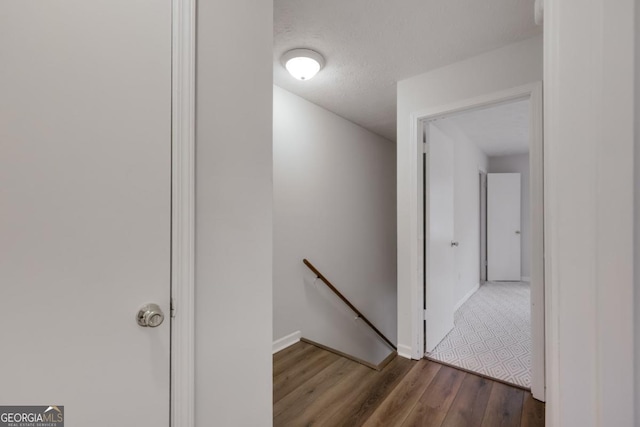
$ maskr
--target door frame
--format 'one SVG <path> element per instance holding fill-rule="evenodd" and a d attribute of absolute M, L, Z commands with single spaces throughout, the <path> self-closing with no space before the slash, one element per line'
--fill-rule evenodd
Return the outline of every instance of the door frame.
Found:
<path fill-rule="evenodd" d="M 520 99 L 530 98 L 530 178 L 532 254 L 531 271 L 532 376 L 531 389 L 534 398 L 545 401 L 545 360 L 549 347 L 546 341 L 545 327 L 549 313 L 545 309 L 545 290 L 549 282 L 545 278 L 545 264 L 550 261 L 544 259 L 544 247 L 548 237 L 544 233 L 544 209 L 543 180 L 545 172 L 543 166 L 543 89 L 542 82 L 537 82 L 453 103 L 411 113 L 410 118 L 411 129 L 410 148 L 415 155 L 411 175 L 412 197 L 410 215 L 411 234 L 416 237 L 415 244 L 410 247 L 409 258 L 416 275 L 416 281 L 411 284 L 412 330 L 416 334 L 412 339 L 418 344 L 410 357 L 419 359 L 424 357 L 425 340 L 424 331 L 424 287 L 425 273 L 423 269 L 424 249 L 424 226 L 426 218 L 423 211 L 424 193 L 423 179 L 419 176 L 423 169 L 423 126 L 428 120 L 450 114 Z"/>
<path fill-rule="evenodd" d="M 170 321 L 171 325 L 170 376 L 170 427 L 193 427 L 195 423 L 195 326 L 194 294 L 195 288 L 194 274 L 195 258 L 195 132 L 196 34 L 196 0 L 172 0 L 172 8 L 171 65 L 172 69 L 171 142 L 171 310 Z"/>
<path fill-rule="evenodd" d="M 482 285 L 487 279 L 487 176 L 488 172 L 480 167 L 478 168 L 479 184 L 479 228 L 480 226 L 479 241 L 480 246 L 479 250 L 480 258 L 479 262 L 480 266 L 480 272 L 479 285 Z M 483 237 L 483 227 L 484 229 L 484 240 Z M 484 213 L 483 210 L 483 201 L 484 203 Z M 484 186 L 483 183 L 483 176 L 484 178 Z"/>

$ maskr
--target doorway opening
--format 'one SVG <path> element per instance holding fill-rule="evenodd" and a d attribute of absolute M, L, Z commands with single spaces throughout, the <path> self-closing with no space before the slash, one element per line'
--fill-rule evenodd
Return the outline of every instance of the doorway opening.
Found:
<path fill-rule="evenodd" d="M 424 330 L 423 343 L 426 357 L 531 390 L 535 398 L 544 401 L 544 308 L 542 148 L 541 93 L 539 84 L 443 108 L 418 118 L 417 123 L 423 146 L 421 157 L 423 161 L 422 215 L 423 289 Z"/>

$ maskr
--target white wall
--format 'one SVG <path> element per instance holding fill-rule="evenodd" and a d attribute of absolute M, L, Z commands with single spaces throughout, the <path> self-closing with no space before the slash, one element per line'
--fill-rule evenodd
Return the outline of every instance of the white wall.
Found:
<path fill-rule="evenodd" d="M 402 355 L 409 353 L 414 357 L 420 357 L 421 353 L 416 338 L 422 327 L 412 306 L 412 293 L 417 295 L 417 285 L 419 281 L 419 267 L 420 263 L 412 253 L 411 248 L 417 246 L 416 226 L 411 220 L 412 212 L 418 208 L 412 204 L 416 196 L 413 192 L 412 171 L 417 153 L 412 151 L 410 137 L 410 114 L 432 108 L 542 80 L 542 37 L 539 36 L 514 44 L 423 74 L 398 82 L 398 98 L 397 187 L 398 255 L 398 341 Z"/>
<path fill-rule="evenodd" d="M 270 426 L 272 422 L 272 326 L 272 66 L 272 44 L 273 22 L 272 3 L 243 0 L 216 0 L 198 2 L 197 39 L 196 214 L 196 426 Z"/>
<path fill-rule="evenodd" d="M 455 276 L 454 301 L 457 307 L 479 284 L 480 278 L 480 227 L 479 184 L 479 170 L 487 171 L 488 161 L 483 151 L 453 124 L 444 119 L 434 123 L 445 135 L 449 137 L 454 147 L 454 240 L 458 242 L 459 246 L 455 248 Z"/>
<path fill-rule="evenodd" d="M 357 307 L 392 341 L 396 341 L 395 178 L 395 144 L 360 127 L 279 87 L 274 87 L 274 297 L 274 338 L 278 339 L 296 331 L 302 331 L 302 336 L 374 363 L 381 361 L 390 351 L 361 321 L 355 321 L 352 312 L 319 281 L 314 284 L 314 276 L 301 261 L 306 257 Z"/>
<path fill-rule="evenodd" d="M 531 278 L 531 261 L 532 257 L 531 250 L 531 227 L 530 204 L 530 186 L 529 163 L 529 153 L 512 155 L 489 157 L 489 162 L 488 173 L 520 173 L 521 177 L 521 276 L 527 278 Z"/>
<path fill-rule="evenodd" d="M 634 308 L 633 272 L 634 268 L 633 244 L 634 102 L 634 9 L 638 2 L 633 0 L 610 1 L 546 0 L 545 5 L 545 112 L 545 199 L 547 235 L 551 241 L 546 254 L 548 258 L 547 303 L 548 317 L 547 326 L 547 425 L 551 427 L 570 426 L 592 427 L 601 426 L 632 427 L 634 423 L 634 334 L 633 330 Z"/>

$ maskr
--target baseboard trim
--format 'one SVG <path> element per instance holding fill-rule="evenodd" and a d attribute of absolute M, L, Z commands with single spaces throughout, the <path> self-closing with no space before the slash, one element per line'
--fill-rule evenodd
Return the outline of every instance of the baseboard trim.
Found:
<path fill-rule="evenodd" d="M 311 340 L 305 338 L 301 338 L 300 341 L 310 344 L 327 351 L 331 352 L 340 356 L 346 358 L 375 370 L 380 371 L 398 354 L 393 350 L 380 364 L 376 365 L 348 354 L 327 346 L 323 345 Z"/>
<path fill-rule="evenodd" d="M 521 279 L 522 282 L 531 282 L 531 277 L 527 276 L 522 276 Z"/>
<path fill-rule="evenodd" d="M 386 366 L 396 357 L 397 357 L 397 353 L 396 351 L 392 351 L 389 355 L 378 364 L 376 369 L 379 371 L 380 371 Z"/>
<path fill-rule="evenodd" d="M 411 347 L 405 345 L 399 344 L 398 344 L 397 348 L 398 348 L 397 352 L 399 356 L 409 359 L 412 359 L 412 351 Z"/>
<path fill-rule="evenodd" d="M 295 344 L 301 340 L 301 331 L 297 331 L 288 335 L 273 342 L 272 347 L 272 354 L 276 353 L 283 350 L 288 347 Z"/>
<path fill-rule="evenodd" d="M 454 312 L 458 310 L 480 287 L 480 284 L 478 283 L 462 298 L 457 303 L 454 308 Z"/>

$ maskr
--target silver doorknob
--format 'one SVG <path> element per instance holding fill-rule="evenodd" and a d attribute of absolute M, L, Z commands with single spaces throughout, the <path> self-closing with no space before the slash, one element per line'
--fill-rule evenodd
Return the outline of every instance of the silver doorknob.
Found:
<path fill-rule="evenodd" d="M 156 327 L 163 323 L 164 315 L 160 307 L 156 304 L 147 304 L 141 308 L 137 314 L 137 322 L 140 326 L 145 327 Z"/>
<path fill-rule="evenodd" d="M 452 247 L 456 247 L 459 246 L 459 242 L 455 241 L 451 241 L 451 245 Z"/>

